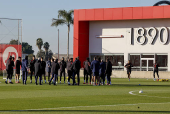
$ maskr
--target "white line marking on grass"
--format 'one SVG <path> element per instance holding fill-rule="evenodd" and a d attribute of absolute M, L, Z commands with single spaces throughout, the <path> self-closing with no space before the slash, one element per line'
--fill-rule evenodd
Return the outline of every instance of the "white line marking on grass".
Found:
<path fill-rule="evenodd" d="M 164 97 L 154 96 L 142 95 L 138 95 L 133 93 L 137 91 L 130 91 L 129 94 L 134 95 L 141 96 L 150 97 L 163 98 L 170 98 L 170 97 Z"/>
<path fill-rule="evenodd" d="M 133 93 L 135 91 L 130 91 L 129 94 L 133 95 L 137 95 Z"/>
<path fill-rule="evenodd" d="M 53 108 L 49 108 L 35 109 L 29 109 L 25 111 L 33 111 L 36 110 L 34 111 L 39 110 L 49 110 L 62 109 L 66 109 L 79 108 L 87 108 L 100 107 L 109 107 L 122 106 L 129 106 L 134 105 L 147 104 L 170 104 L 170 102 L 166 102 L 162 103 L 143 103 L 129 104 L 124 104 L 110 105 L 102 105 L 88 106 L 81 106 L 67 107 L 61 107 Z"/>

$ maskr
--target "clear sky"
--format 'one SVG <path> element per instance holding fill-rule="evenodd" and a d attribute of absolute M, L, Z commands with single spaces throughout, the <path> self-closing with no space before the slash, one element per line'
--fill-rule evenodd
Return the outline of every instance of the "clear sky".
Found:
<path fill-rule="evenodd" d="M 50 45 L 50 49 L 55 53 L 57 53 L 58 48 L 57 44 L 58 44 L 57 36 L 58 36 L 57 30 L 59 27 L 60 31 L 60 53 L 66 53 L 67 51 L 67 26 L 59 26 L 58 28 L 54 27 L 51 27 L 52 19 L 53 18 L 57 18 L 58 12 L 58 10 L 62 9 L 66 10 L 77 9 L 81 9 L 100 8 L 104 8 L 125 7 L 129 7 L 148 6 L 152 6 L 157 2 L 161 0 L 0 0 L 0 18 L 18 18 L 23 19 L 23 41 L 28 43 L 32 45 L 36 53 L 39 50 L 36 46 L 36 39 L 38 38 L 42 38 L 44 42 L 48 41 Z M 70 37 L 70 52 L 72 55 L 73 51 L 73 26 L 71 26 Z M 2 40 L 0 43 L 4 43 L 5 41 L 6 40 Z M 0 36 L 0 40 L 1 38 L 3 36 Z"/>

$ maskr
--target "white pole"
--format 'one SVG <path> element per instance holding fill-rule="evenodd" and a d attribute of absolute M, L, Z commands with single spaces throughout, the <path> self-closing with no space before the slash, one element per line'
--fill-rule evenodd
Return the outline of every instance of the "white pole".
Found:
<path fill-rule="evenodd" d="M 22 57 L 22 18 L 21 20 L 21 59 Z M 21 78 L 21 74 L 23 73 L 20 73 L 20 80 Z M 20 72 L 21 72 L 21 71 L 20 70 Z"/>
<path fill-rule="evenodd" d="M 58 61 L 59 59 L 59 28 L 58 30 Z"/>

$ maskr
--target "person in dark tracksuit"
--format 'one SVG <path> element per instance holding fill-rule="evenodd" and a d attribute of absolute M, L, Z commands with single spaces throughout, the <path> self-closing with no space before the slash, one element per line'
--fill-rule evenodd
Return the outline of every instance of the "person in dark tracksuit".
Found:
<path fill-rule="evenodd" d="M 12 67 L 10 77 L 11 82 L 12 80 L 13 73 L 14 69 L 13 71 L 15 65 L 14 62 L 15 58 L 13 56 L 12 58 L 11 65 Z"/>
<path fill-rule="evenodd" d="M 80 61 L 79 63 L 78 58 L 75 58 L 75 62 L 74 60 L 72 67 L 73 71 L 73 85 L 76 85 L 75 79 L 75 75 L 77 75 L 77 81 L 78 79 L 77 85 L 79 85 L 79 77 L 80 65 Z"/>
<path fill-rule="evenodd" d="M 112 64 L 109 59 L 107 59 L 106 68 L 106 73 L 108 82 L 107 85 L 110 85 L 111 84 L 111 80 L 112 70 Z"/>
<path fill-rule="evenodd" d="M 92 72 L 90 67 L 91 65 L 90 60 L 89 62 L 89 58 L 87 58 L 84 64 L 85 64 L 84 67 L 84 68 L 86 71 L 86 84 L 88 84 L 88 74 L 90 77 L 89 83 L 91 86 L 91 81 L 92 75 L 91 77 Z"/>
<path fill-rule="evenodd" d="M 20 70 L 20 66 L 22 66 L 21 59 L 21 57 L 18 57 L 18 60 L 16 62 L 16 70 L 15 83 L 21 83 L 19 82 Z"/>
<path fill-rule="evenodd" d="M 92 77 L 94 87 L 96 84 L 96 78 L 98 83 L 100 86 L 99 82 L 100 84 L 99 75 L 99 68 L 100 64 L 96 57 L 94 57 L 94 59 L 91 63 L 91 67 L 93 74 L 93 79 Z"/>
<path fill-rule="evenodd" d="M 159 67 L 158 69 L 159 65 L 156 60 L 155 63 L 153 65 L 154 69 L 153 74 L 154 80 L 155 82 L 155 72 L 157 74 L 158 80 L 156 81 L 159 81 Z"/>
<path fill-rule="evenodd" d="M 42 69 L 41 73 L 42 77 L 44 74 L 44 78 L 46 84 L 46 77 L 45 73 L 46 63 L 47 62 L 43 61 L 43 57 L 41 57 L 41 65 Z M 43 80 L 42 78 L 42 82 L 43 84 Z"/>
<path fill-rule="evenodd" d="M 10 56 L 6 63 L 6 65 L 7 77 L 5 83 L 8 84 L 8 80 L 10 84 L 14 84 L 13 83 L 11 80 L 11 73 L 13 69 L 12 66 L 11 62 L 12 60 L 12 56 Z"/>
<path fill-rule="evenodd" d="M 42 77 L 41 72 L 42 68 L 40 58 L 38 58 L 38 62 L 37 60 L 35 64 L 34 63 L 35 71 L 35 81 L 36 85 L 38 85 L 37 80 L 38 82 L 38 76 L 39 78 L 39 84 L 42 85 L 41 82 L 42 78 L 41 80 Z"/>
<path fill-rule="evenodd" d="M 102 59 L 100 65 L 99 75 L 103 82 L 102 83 L 103 86 L 105 83 L 105 79 L 106 65 L 105 63 Z"/>
<path fill-rule="evenodd" d="M 46 71 L 48 74 L 48 83 L 50 80 L 51 68 L 51 60 L 50 57 L 46 63 Z"/>
<path fill-rule="evenodd" d="M 53 84 L 56 85 L 56 80 L 58 75 L 58 71 L 60 67 L 58 63 L 58 59 L 56 59 L 51 65 L 51 70 L 52 76 L 49 82 L 49 85 L 51 85 L 51 81 L 53 80 Z M 54 81 L 53 79 L 54 77 Z"/>
<path fill-rule="evenodd" d="M 86 84 L 85 81 L 86 74 L 87 72 L 85 68 L 85 62 L 87 61 L 84 61 L 83 64 L 84 70 L 83 75 L 84 73 L 84 83 L 82 84 Z"/>
<path fill-rule="evenodd" d="M 73 74 L 72 66 L 73 62 L 73 59 L 71 57 L 70 59 L 67 63 L 67 67 L 68 77 L 68 85 L 70 85 L 70 80 Z"/>
<path fill-rule="evenodd" d="M 77 83 L 79 86 L 80 82 L 80 74 L 81 64 L 81 60 L 80 62 L 79 57 L 77 57 L 77 59 L 78 65 L 77 63 L 78 67 L 77 66 L 78 70 L 78 72 L 77 75 L 78 73 L 77 78 Z"/>
<path fill-rule="evenodd" d="M 67 69 L 67 65 L 69 61 L 70 63 L 70 59 L 72 58 L 67 57 L 66 65 L 66 69 Z M 67 72 L 67 84 L 68 82 L 68 76 L 69 78 L 68 73 L 68 69 Z"/>
<path fill-rule="evenodd" d="M 27 78 L 28 70 L 27 72 L 28 68 L 28 56 L 26 56 L 25 59 L 22 60 L 22 78 L 23 84 L 27 85 L 26 84 Z"/>
<path fill-rule="evenodd" d="M 60 65 L 60 82 L 61 84 L 61 79 L 63 73 L 64 79 L 64 85 L 65 83 L 65 74 L 66 62 L 64 61 L 64 57 L 62 57 L 62 60 L 59 65 Z"/>
<path fill-rule="evenodd" d="M 127 74 L 130 82 L 131 69 L 133 66 L 130 61 L 130 59 L 127 64 L 125 66 L 127 69 Z"/>
<path fill-rule="evenodd" d="M 30 64 L 30 73 L 31 71 L 30 78 L 30 83 L 32 83 L 32 80 L 33 72 L 35 76 L 35 67 L 34 67 L 36 60 L 35 61 L 35 56 L 33 56 L 31 61 Z"/>

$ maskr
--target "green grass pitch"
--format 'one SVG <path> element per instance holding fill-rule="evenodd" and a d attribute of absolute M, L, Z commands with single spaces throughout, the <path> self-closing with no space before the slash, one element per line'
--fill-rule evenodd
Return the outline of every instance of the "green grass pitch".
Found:
<path fill-rule="evenodd" d="M 127 79 L 116 79 L 112 78 L 112 84 L 114 85 L 108 86 L 99 86 L 83 85 L 83 78 L 81 78 L 81 86 L 69 86 L 66 84 L 58 84 L 57 86 L 45 84 L 36 86 L 34 83 L 30 84 L 28 77 L 27 85 L 23 85 L 22 83 L 18 84 L 5 84 L 1 76 L 0 79 L 0 114 L 40 114 L 44 113 L 45 114 L 59 113 L 70 114 L 84 114 L 88 113 L 101 114 L 108 113 L 129 114 L 143 114 L 143 113 L 147 114 L 151 114 L 151 113 L 155 114 L 170 113 L 170 82 L 155 82 L 151 79 L 147 80 L 148 79 L 131 79 L 130 83 Z M 143 93 L 139 94 L 139 90 L 143 90 Z"/>

